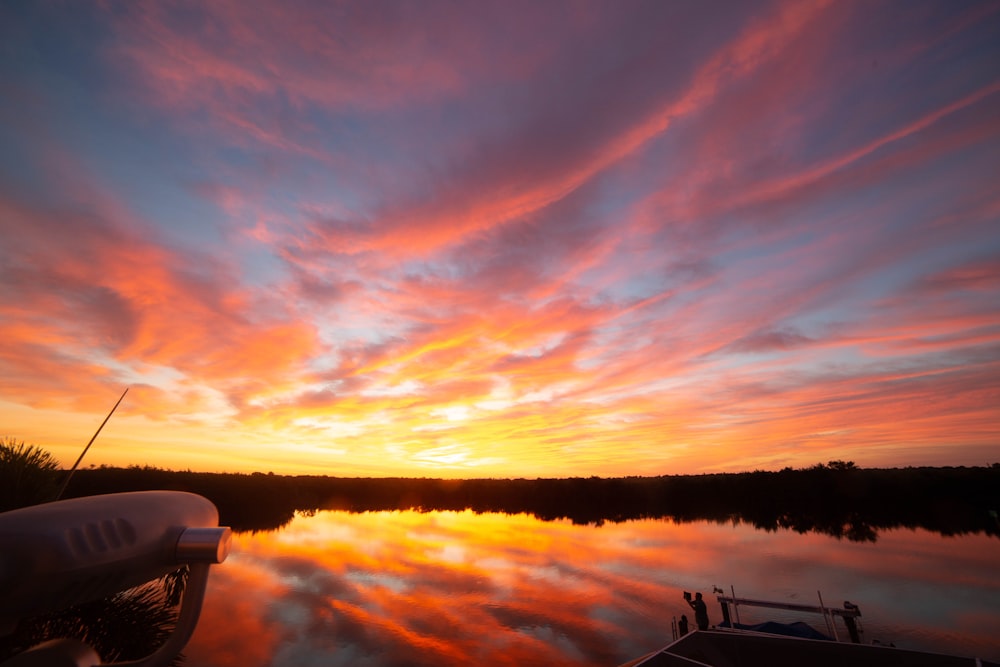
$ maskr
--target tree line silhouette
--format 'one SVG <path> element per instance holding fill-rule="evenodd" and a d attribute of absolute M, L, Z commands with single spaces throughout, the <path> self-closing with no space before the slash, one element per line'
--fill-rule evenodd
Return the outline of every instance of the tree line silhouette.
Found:
<path fill-rule="evenodd" d="M 861 469 L 851 462 L 833 461 L 808 468 L 718 474 L 612 478 L 506 479 L 361 478 L 171 471 L 152 467 L 102 468 L 77 471 L 66 496 L 153 489 L 185 490 L 206 496 L 219 507 L 221 523 L 239 531 L 272 530 L 289 522 L 296 513 L 333 509 L 356 512 L 411 509 L 420 511 L 449 510 L 529 514 L 543 520 L 568 519 L 577 524 L 599 524 L 649 518 L 688 521 L 742 522 L 767 531 L 790 529 L 802 533 L 814 531 L 854 541 L 875 541 L 880 530 L 899 527 L 922 528 L 945 535 L 981 533 L 1000 537 L 1000 464 L 984 467 L 918 467 L 891 469 Z"/>

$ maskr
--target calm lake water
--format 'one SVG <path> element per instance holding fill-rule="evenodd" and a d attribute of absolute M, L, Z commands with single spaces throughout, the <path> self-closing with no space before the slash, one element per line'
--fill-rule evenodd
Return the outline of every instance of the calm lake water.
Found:
<path fill-rule="evenodd" d="M 881 532 L 876 543 L 853 543 L 818 534 L 759 531 L 750 526 L 644 520 L 596 527 L 515 515 L 407 511 L 366 513 L 326 512 L 297 517 L 279 532 L 236 535 L 230 559 L 213 570 L 200 625 L 185 652 L 192 665 L 354 665 L 367 666 L 479 664 L 498 665 L 616 665 L 667 644 L 671 638 L 671 618 L 691 611 L 682 600 L 682 590 L 704 592 L 713 625 L 722 619 L 712 592 L 714 585 L 741 596 L 817 604 L 817 589 L 829 607 L 850 600 L 861 607 L 865 641 L 1000 660 L 1000 540 L 983 536 L 944 537 L 924 531 L 898 530 Z M 742 608 L 742 621 L 764 620 L 775 615 Z M 823 630 L 822 616 L 804 620 Z"/>

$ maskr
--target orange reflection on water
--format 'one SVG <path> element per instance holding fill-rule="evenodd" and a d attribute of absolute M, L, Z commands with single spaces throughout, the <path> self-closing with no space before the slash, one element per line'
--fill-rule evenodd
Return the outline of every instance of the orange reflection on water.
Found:
<path fill-rule="evenodd" d="M 655 520 L 588 526 L 543 521 L 524 515 L 477 515 L 471 512 L 321 512 L 311 517 L 300 516 L 280 532 L 237 536 L 229 561 L 214 570 L 202 620 L 187 653 L 194 663 L 209 665 L 319 664 L 332 665 L 511 664 L 615 665 L 669 642 L 671 617 L 690 612 L 679 597 L 682 590 L 702 590 L 711 601 L 712 585 L 734 586 L 740 596 L 813 602 L 816 589 L 822 589 L 833 606 L 848 598 L 861 605 L 869 637 L 917 648 L 968 647 L 987 659 L 1000 657 L 1000 646 L 986 629 L 1000 618 L 993 565 L 1000 556 L 1000 540 L 984 537 L 943 538 L 925 532 L 889 531 L 875 545 L 844 542 L 820 534 L 766 533 L 744 525 L 678 524 Z M 904 642 L 907 626 L 916 627 L 915 642 Z M 709 610 L 713 623 L 721 620 L 716 607 Z"/>
<path fill-rule="evenodd" d="M 272 600 L 288 594 L 289 589 L 277 582 L 268 570 L 249 562 L 242 562 L 238 567 L 228 568 L 224 575 L 217 567 L 211 582 L 211 598 L 215 603 L 205 604 L 199 621 L 197 651 L 209 657 L 212 664 L 230 664 L 259 665 L 268 664 L 281 639 L 281 626 L 268 621 L 262 612 Z"/>

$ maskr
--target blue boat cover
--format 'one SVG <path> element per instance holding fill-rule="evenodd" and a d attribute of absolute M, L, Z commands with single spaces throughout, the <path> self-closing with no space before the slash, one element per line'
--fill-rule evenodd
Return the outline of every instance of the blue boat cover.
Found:
<path fill-rule="evenodd" d="M 828 640 L 832 641 L 832 638 L 818 631 L 806 623 L 799 621 L 791 623 L 781 623 L 773 621 L 766 621 L 766 622 L 755 624 L 728 623 L 724 622 L 719 624 L 719 627 L 732 627 L 739 629 L 778 635 L 802 638 L 824 640 Z"/>

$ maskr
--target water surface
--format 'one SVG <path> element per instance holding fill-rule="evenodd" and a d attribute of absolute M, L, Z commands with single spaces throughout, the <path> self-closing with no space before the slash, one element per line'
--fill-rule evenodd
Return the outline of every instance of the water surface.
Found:
<path fill-rule="evenodd" d="M 193 665 L 394 665 L 491 664 L 616 665 L 660 647 L 671 639 L 671 619 L 689 611 L 680 595 L 685 590 L 704 592 L 713 624 L 722 620 L 712 592 L 714 585 L 741 596 L 817 604 L 817 590 L 831 607 L 849 600 L 861 606 L 865 641 L 1000 660 L 1000 577 L 1000 540 L 982 535 L 947 537 L 921 530 L 885 530 L 875 543 L 851 542 L 816 533 L 764 532 L 743 524 L 683 523 L 649 519 L 591 527 L 518 515 L 410 511 L 357 513 L 326 511 L 297 517 L 280 531 L 237 535 L 228 561 L 213 570 L 201 622 L 185 653 Z M 775 617 L 773 613 L 744 611 L 743 622 Z M 822 617 L 807 619 L 823 630 Z"/>

